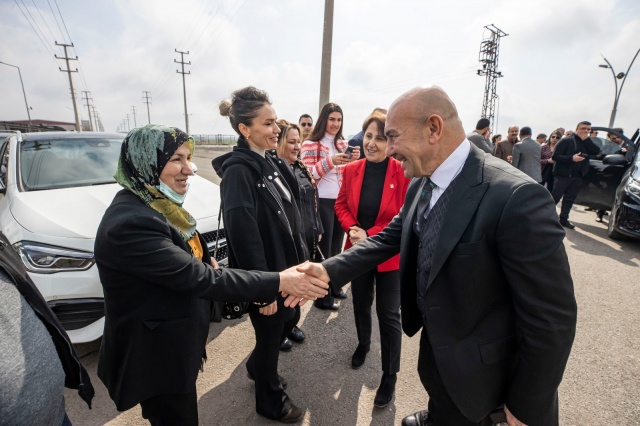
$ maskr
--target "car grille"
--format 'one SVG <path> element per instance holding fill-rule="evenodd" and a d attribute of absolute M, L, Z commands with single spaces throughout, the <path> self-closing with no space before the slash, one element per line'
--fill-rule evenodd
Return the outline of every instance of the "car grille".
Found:
<path fill-rule="evenodd" d="M 47 303 L 66 330 L 76 330 L 85 327 L 98 320 L 104 316 L 104 299 L 93 298 L 91 299 L 70 299 L 50 301 Z"/>
<path fill-rule="evenodd" d="M 622 204 L 620 210 L 618 214 L 619 220 L 618 225 L 626 230 L 633 232 L 640 232 L 640 211 L 634 209 Z"/>
<path fill-rule="evenodd" d="M 207 244 L 208 250 L 211 256 L 215 258 L 220 264 L 222 266 L 227 263 L 228 251 L 227 245 L 226 236 L 224 229 L 208 232 L 201 234 Z M 218 249 L 216 254 L 216 240 L 217 238 Z"/>

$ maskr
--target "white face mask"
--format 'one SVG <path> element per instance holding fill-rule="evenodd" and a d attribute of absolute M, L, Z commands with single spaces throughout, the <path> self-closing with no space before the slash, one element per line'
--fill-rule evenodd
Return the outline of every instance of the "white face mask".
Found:
<path fill-rule="evenodd" d="M 160 179 L 160 185 L 156 186 L 157 189 L 170 200 L 180 206 L 183 204 L 187 194 L 190 183 L 187 183 L 187 191 L 183 194 L 179 194 L 173 190 L 163 182 Z"/>

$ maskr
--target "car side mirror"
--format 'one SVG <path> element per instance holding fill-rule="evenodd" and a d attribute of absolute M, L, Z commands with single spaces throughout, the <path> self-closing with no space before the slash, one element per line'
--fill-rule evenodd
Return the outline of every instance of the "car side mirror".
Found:
<path fill-rule="evenodd" d="M 628 163 L 624 155 L 620 154 L 612 154 L 604 157 L 602 163 L 606 165 L 622 166 L 626 166 Z"/>

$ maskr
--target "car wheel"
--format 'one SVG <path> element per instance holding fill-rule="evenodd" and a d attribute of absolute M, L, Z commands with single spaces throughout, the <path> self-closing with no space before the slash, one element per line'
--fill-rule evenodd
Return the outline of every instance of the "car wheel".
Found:
<path fill-rule="evenodd" d="M 628 238 L 623 234 L 622 234 L 616 230 L 614 225 L 615 221 L 614 217 L 615 217 L 614 210 L 613 208 L 609 217 L 608 228 L 607 233 L 610 238 L 616 240 L 624 240 Z"/>

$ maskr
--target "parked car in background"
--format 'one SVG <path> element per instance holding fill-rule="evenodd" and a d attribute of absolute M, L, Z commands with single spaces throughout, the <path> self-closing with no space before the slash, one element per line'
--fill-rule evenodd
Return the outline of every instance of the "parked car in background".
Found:
<path fill-rule="evenodd" d="M 96 232 L 105 210 L 121 187 L 115 182 L 114 177 L 123 139 L 123 134 L 88 132 L 82 133 L 68 132 L 24 133 L 16 132 L 0 140 L 0 230 L 4 233 L 20 256 L 31 278 L 67 331 L 73 343 L 90 342 L 102 336 L 104 321 L 104 299 L 93 252 Z M 222 228 L 218 240 L 219 187 L 196 175 L 189 178 L 190 186 L 184 206 L 197 221 L 197 228 L 207 242 L 209 250 L 222 264 L 226 263 L 226 242 Z M 215 251 L 216 240 L 220 248 Z"/>
<path fill-rule="evenodd" d="M 583 184 L 575 203 L 596 209 L 610 211 L 608 230 L 608 236 L 614 239 L 635 238 L 640 239 L 640 157 L 639 153 L 640 143 L 639 130 L 630 139 L 611 128 L 592 126 L 592 129 L 615 135 L 622 139 L 627 149 L 627 153 L 622 153 L 619 145 L 607 139 L 598 137 L 592 139 L 601 148 L 602 154 L 598 156 L 590 156 L 590 168 L 588 176 L 583 180 Z"/>

